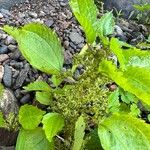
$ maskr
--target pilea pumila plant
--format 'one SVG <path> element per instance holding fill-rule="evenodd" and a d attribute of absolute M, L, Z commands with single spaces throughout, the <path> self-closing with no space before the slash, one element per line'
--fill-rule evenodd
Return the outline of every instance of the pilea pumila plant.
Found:
<path fill-rule="evenodd" d="M 3 30 L 14 37 L 18 43 L 19 48 L 23 56 L 32 66 L 45 73 L 52 75 L 51 80 L 54 86 L 50 87 L 45 81 L 36 81 L 24 87 L 24 89 L 30 92 L 35 92 L 35 99 L 42 104 L 48 107 L 43 111 L 36 106 L 26 104 L 20 108 L 19 115 L 19 122 L 22 126 L 19 133 L 16 146 L 16 150 L 25 150 L 29 149 L 36 150 L 70 149 L 75 150 L 97 150 L 101 149 L 110 150 L 150 150 L 150 125 L 146 123 L 141 119 L 141 112 L 137 105 L 140 101 L 149 111 L 150 101 L 150 77 L 150 52 L 141 50 L 126 43 L 122 42 L 115 38 L 107 38 L 113 33 L 114 27 L 114 19 L 111 11 L 100 17 L 93 0 L 71 0 L 70 5 L 75 16 L 85 32 L 87 43 L 83 48 L 80 53 L 74 56 L 73 63 L 73 67 L 67 71 L 63 71 L 63 66 L 64 60 L 63 53 L 63 49 L 56 33 L 44 25 L 37 23 L 30 23 L 21 28 L 16 28 L 8 26 L 4 26 Z M 114 92 L 110 92 L 106 85 L 113 82 L 118 86 Z M 75 79 L 74 74 L 79 67 L 83 67 L 84 72 Z M 0 124 L 4 123 L 1 113 Z M 115 55 L 117 58 L 117 64 L 114 58 Z"/>

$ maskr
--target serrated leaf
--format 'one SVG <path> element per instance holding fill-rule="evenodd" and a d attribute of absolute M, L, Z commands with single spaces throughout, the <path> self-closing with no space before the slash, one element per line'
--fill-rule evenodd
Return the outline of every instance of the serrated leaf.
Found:
<path fill-rule="evenodd" d="M 4 120 L 2 112 L 0 112 L 0 127 L 4 127 L 5 125 L 5 120 Z"/>
<path fill-rule="evenodd" d="M 43 124 L 43 128 L 45 131 L 46 136 L 49 141 L 51 142 L 54 136 L 56 136 L 58 132 L 60 132 L 64 126 L 64 120 L 60 114 L 56 113 L 50 113 L 46 114 L 43 118 L 42 122 Z"/>
<path fill-rule="evenodd" d="M 150 52 L 148 51 L 143 51 L 132 46 L 123 42 L 122 42 L 115 38 L 112 38 L 110 42 L 110 48 L 112 52 L 116 55 L 120 64 L 120 69 L 125 70 L 126 68 L 126 67 L 130 66 L 144 68 L 144 67 L 148 69 L 149 68 L 150 70 Z M 124 46 L 125 48 L 125 49 L 123 48 Z"/>
<path fill-rule="evenodd" d="M 43 81 L 36 81 L 32 83 L 31 83 L 24 87 L 23 88 L 28 91 L 41 91 L 50 92 L 51 90 L 50 86 L 45 82 Z"/>
<path fill-rule="evenodd" d="M 20 28 L 14 28 L 6 25 L 6 26 L 3 27 L 4 31 L 13 36 L 18 43 L 19 47 L 20 50 L 22 54 L 32 66 L 43 72 L 50 74 L 59 74 L 63 66 L 63 60 L 64 62 L 63 53 L 63 49 L 61 45 L 61 43 L 58 39 L 57 35 L 50 29 L 46 26 L 38 23 L 30 23 L 19 29 Z"/>
<path fill-rule="evenodd" d="M 58 87 L 62 81 L 63 80 L 59 78 L 61 77 L 57 77 L 56 75 L 53 75 L 51 79 L 51 80 L 56 87 Z"/>
<path fill-rule="evenodd" d="M 85 133 L 85 129 L 86 123 L 85 125 L 84 118 L 81 116 L 80 116 L 77 121 L 75 125 L 75 130 L 74 139 L 73 150 L 81 150 L 83 148 L 84 138 Z"/>
<path fill-rule="evenodd" d="M 94 25 L 96 29 L 96 33 L 100 36 L 100 38 L 104 36 L 104 37 L 108 35 L 113 34 L 114 30 L 115 23 L 114 20 L 112 12 L 107 12 L 109 13 L 105 13 L 99 20 L 96 21 Z"/>
<path fill-rule="evenodd" d="M 53 142 L 51 143 L 47 140 L 44 132 L 41 128 L 37 128 L 33 130 L 27 130 L 21 129 L 20 131 L 17 139 L 16 150 L 44 150 L 42 149 L 47 150 L 54 150 L 54 146 Z"/>
<path fill-rule="evenodd" d="M 119 94 L 119 89 L 116 90 L 112 93 L 109 95 L 108 100 L 108 112 L 115 113 L 113 112 L 118 112 L 119 110 L 120 103 L 119 100 L 119 96 L 120 92 Z"/>
<path fill-rule="evenodd" d="M 34 106 L 26 104 L 27 105 L 22 106 L 19 111 L 19 122 L 22 126 L 24 129 L 29 130 L 35 129 L 40 124 L 44 114 L 45 114 L 45 111 L 43 111 Z"/>
<path fill-rule="evenodd" d="M 52 97 L 51 93 L 47 92 L 36 92 L 36 100 L 40 102 L 41 104 L 46 105 L 50 105 L 51 99 L 52 101 Z"/>
<path fill-rule="evenodd" d="M 119 92 L 121 97 L 121 100 L 126 103 L 129 104 L 133 102 L 136 102 L 134 103 L 138 102 L 138 99 L 135 97 L 136 96 L 131 93 L 126 91 L 125 91 L 121 88 L 119 88 Z"/>
<path fill-rule="evenodd" d="M 137 104 L 133 103 L 130 107 L 131 112 L 129 113 L 133 116 L 136 117 L 140 116 L 140 112 L 141 113 L 139 108 L 138 108 Z"/>
<path fill-rule="evenodd" d="M 120 114 L 115 114 L 101 122 L 99 126 L 98 132 L 100 139 L 102 145 L 104 149 L 109 150 L 150 150 L 150 126 L 143 121 L 139 119 L 135 118 L 130 115 Z"/>
<path fill-rule="evenodd" d="M 121 87 L 126 91 L 128 91 L 134 94 L 135 95 L 145 103 L 145 104 L 150 105 L 150 99 L 149 101 L 150 91 L 150 87 L 149 89 L 150 83 L 150 77 L 149 79 L 150 70 L 148 69 L 136 67 L 126 67 L 126 69 L 127 70 L 123 71 L 119 69 L 109 61 L 105 60 L 103 60 L 100 64 L 100 66 L 99 71 L 104 73 L 108 75 L 108 77 L 109 77 L 113 80 Z"/>
<path fill-rule="evenodd" d="M 96 33 L 93 27 L 93 24 L 96 22 L 97 16 L 98 11 L 97 10 L 96 5 L 95 5 L 93 0 L 71 0 L 70 3 L 70 5 L 75 16 L 83 28 L 86 35 L 87 40 L 89 43 L 93 43 L 94 42 L 96 37 Z"/>

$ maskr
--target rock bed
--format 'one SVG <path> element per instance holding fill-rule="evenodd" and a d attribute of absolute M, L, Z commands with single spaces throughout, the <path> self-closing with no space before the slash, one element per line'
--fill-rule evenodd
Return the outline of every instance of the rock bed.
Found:
<path fill-rule="evenodd" d="M 81 28 L 73 16 L 72 12 L 71 12 L 68 4 L 68 0 L 28 0 L 24 3 L 13 7 L 10 11 L 3 9 L 0 10 L 0 27 L 7 24 L 15 26 L 20 26 L 30 22 L 38 22 L 45 23 L 49 27 L 55 30 L 59 36 L 62 42 L 62 44 L 65 50 L 64 52 L 65 60 L 64 69 L 71 67 L 73 54 L 78 53 L 84 45 L 85 41 L 84 34 Z M 52 83 L 48 80 L 49 76 L 31 67 L 27 61 L 23 58 L 18 48 L 16 43 L 13 38 L 9 36 L 0 30 L 0 79 L 3 83 L 5 87 L 10 88 L 13 92 L 19 103 L 23 104 L 31 102 L 32 96 L 31 94 L 26 92 L 22 90 L 22 86 L 23 86 L 38 79 L 42 79 L 46 80 L 50 84 Z M 121 19 L 117 19 L 117 24 L 115 27 L 115 31 L 114 36 L 133 45 L 139 42 L 143 42 L 148 36 L 148 32 L 146 27 L 142 25 L 139 25 L 134 22 Z"/>

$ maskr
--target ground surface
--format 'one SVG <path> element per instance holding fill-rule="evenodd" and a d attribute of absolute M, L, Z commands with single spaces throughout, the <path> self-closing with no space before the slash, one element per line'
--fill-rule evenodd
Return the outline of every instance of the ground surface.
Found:
<path fill-rule="evenodd" d="M 63 46 L 65 51 L 64 52 L 65 59 L 64 70 L 72 66 L 72 58 L 74 54 L 79 52 L 82 47 L 84 46 L 85 40 L 84 34 L 81 28 L 73 16 L 72 12 L 70 10 L 67 0 L 31 0 L 24 3 L 14 7 L 9 11 L 5 9 L 0 10 L 0 27 L 7 24 L 15 26 L 20 26 L 30 22 L 38 22 L 45 23 L 49 27 L 56 31 L 62 41 Z M 17 104 L 21 105 L 27 103 L 32 103 L 33 93 L 28 93 L 22 90 L 22 86 L 23 86 L 38 79 L 42 79 L 47 81 L 51 86 L 51 84 L 48 80 L 49 76 L 31 67 L 27 61 L 22 57 L 18 49 L 16 42 L 9 36 L 0 30 L 0 79 L 6 88 L 12 91 L 12 95 L 14 95 L 17 100 Z M 114 36 L 120 38 L 120 40 L 125 41 L 131 44 L 135 44 L 139 42 L 143 42 L 147 38 L 148 34 L 147 28 L 143 25 L 133 22 L 120 19 L 116 19 L 117 23 L 115 30 Z M 2 140 L 3 136 L 0 136 L 0 146 Z M 74 75 L 79 75 L 81 71 L 79 71 Z M 5 146 L 8 143 L 3 143 Z"/>
<path fill-rule="evenodd" d="M 3 8 L 7 9 L 11 7 L 12 5 L 20 3 L 26 1 L 24 0 L 0 0 L 0 8 Z"/>

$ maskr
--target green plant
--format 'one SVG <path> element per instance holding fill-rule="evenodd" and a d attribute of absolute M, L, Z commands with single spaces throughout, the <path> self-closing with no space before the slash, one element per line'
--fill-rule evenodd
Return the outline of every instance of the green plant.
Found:
<path fill-rule="evenodd" d="M 120 150 L 135 149 L 141 148 L 139 149 L 149 150 L 150 138 L 149 134 L 150 126 L 135 117 L 140 117 L 140 110 L 137 106 L 139 99 L 145 105 L 149 106 L 150 104 L 149 97 L 150 93 L 149 89 L 150 81 L 148 77 L 149 73 L 150 65 L 149 59 L 150 55 L 149 51 L 143 51 L 120 41 L 114 38 L 109 39 L 107 36 L 113 33 L 114 27 L 114 21 L 112 12 L 105 13 L 101 18 L 97 18 L 98 12 L 93 0 L 71 0 L 70 5 L 76 17 L 86 33 L 87 44 L 83 48 L 79 54 L 74 57 L 72 69 L 63 72 L 63 49 L 57 36 L 53 31 L 44 25 L 36 23 L 32 23 L 20 28 L 15 28 L 8 26 L 4 26 L 3 30 L 11 35 L 17 40 L 20 50 L 24 56 L 32 66 L 52 76 L 51 80 L 56 88 L 51 88 L 48 84 L 43 81 L 38 81 L 31 83 L 24 88 L 25 90 L 35 92 L 35 99 L 42 104 L 48 107 L 45 112 L 35 106 L 29 105 L 25 105 L 20 108 L 19 115 L 19 121 L 22 126 L 17 142 L 17 149 L 43 149 L 40 147 L 45 147 L 45 149 L 54 149 L 55 140 L 57 149 L 66 149 L 81 150 L 85 148 L 88 149 L 95 146 L 86 146 L 91 143 L 98 143 L 98 149 L 101 149 L 100 141 L 101 141 L 102 147 L 107 150 L 120 149 Z M 114 81 L 119 86 L 112 94 L 105 85 L 109 83 Z M 75 79 L 74 74 L 80 65 L 84 66 L 84 72 Z M 115 65 L 109 56 L 112 54 L 118 57 L 119 66 Z M 101 43 L 96 43 L 96 37 L 100 39 Z M 61 136 L 57 135 L 61 130 Z M 64 84 L 65 79 L 69 82 Z M 100 140 L 97 140 L 99 135 Z M 37 139 L 33 138 L 37 136 Z M 28 138 L 32 141 L 27 140 Z"/>

